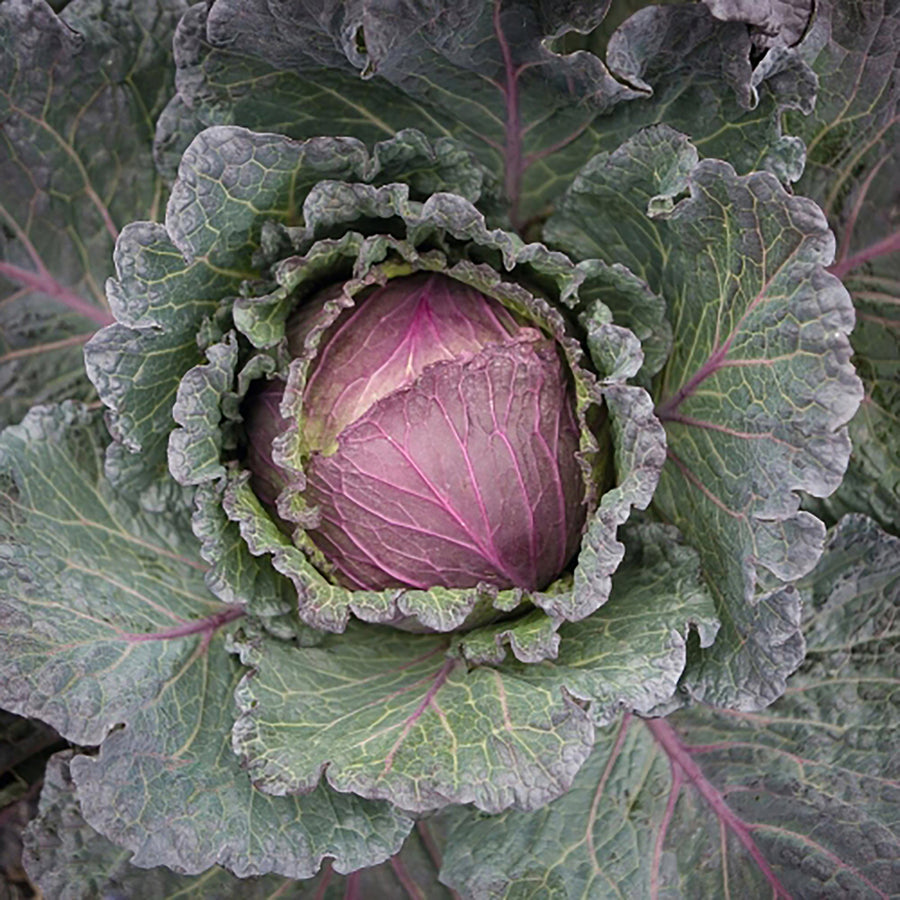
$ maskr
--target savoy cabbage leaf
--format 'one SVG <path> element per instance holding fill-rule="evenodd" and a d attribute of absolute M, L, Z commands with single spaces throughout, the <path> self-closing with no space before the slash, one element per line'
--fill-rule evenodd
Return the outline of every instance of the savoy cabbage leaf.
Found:
<path fill-rule="evenodd" d="M 896 886 L 896 862 L 900 841 L 895 818 L 897 761 L 892 734 L 896 694 L 897 614 L 900 601 L 900 542 L 863 517 L 850 516 L 830 536 L 823 559 L 802 586 L 811 594 L 804 618 L 808 643 L 807 659 L 781 699 L 761 713 L 700 707 L 660 720 L 627 716 L 605 730 L 569 794 L 536 813 L 507 812 L 499 820 L 461 811 L 447 814 L 451 828 L 442 879 L 467 896 L 610 896 L 747 896 L 890 897 Z"/>
<path fill-rule="evenodd" d="M 60 19 L 40 0 L 11 0 L 0 5 L 0 288 L 0 421 L 17 422 L 32 404 L 74 397 L 90 400 L 95 392 L 83 374 L 82 347 L 97 327 L 113 321 L 103 284 L 112 271 L 111 253 L 120 229 L 134 218 L 157 218 L 164 208 L 165 182 L 154 169 L 150 141 L 156 120 L 172 88 L 171 33 L 186 5 L 180 0 L 135 5 L 95 0 L 68 3 Z"/>

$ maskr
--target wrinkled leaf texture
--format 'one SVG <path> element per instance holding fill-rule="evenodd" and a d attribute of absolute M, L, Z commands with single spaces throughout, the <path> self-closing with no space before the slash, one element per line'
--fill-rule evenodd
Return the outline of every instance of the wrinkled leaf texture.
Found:
<path fill-rule="evenodd" d="M 499 817 L 481 818 L 461 809 L 444 814 L 449 830 L 442 880 L 469 897 L 697 896 L 848 897 L 882 898 L 895 895 L 900 844 L 896 821 L 898 764 L 895 742 L 900 571 L 900 541 L 862 516 L 849 516 L 833 531 L 819 566 L 804 580 L 812 598 L 803 617 L 810 649 L 803 667 L 790 680 L 785 695 L 763 713 L 748 713 L 699 707 L 662 719 L 625 718 L 601 733 L 593 754 L 567 795 L 534 813 L 507 812 Z"/>
<path fill-rule="evenodd" d="M 95 329 L 113 319 L 104 293 L 104 281 L 112 273 L 111 252 L 120 229 L 134 218 L 155 218 L 161 215 L 164 183 L 153 165 L 152 140 L 157 117 L 173 90 L 171 37 L 186 4 L 181 0 L 155 0 L 151 3 L 122 4 L 111 0 L 81 0 L 69 3 L 59 19 L 42 0 L 7 0 L 0 5 L 0 398 L 0 423 L 17 422 L 32 404 L 72 397 L 91 399 L 95 393 L 83 374 L 82 348 Z"/>

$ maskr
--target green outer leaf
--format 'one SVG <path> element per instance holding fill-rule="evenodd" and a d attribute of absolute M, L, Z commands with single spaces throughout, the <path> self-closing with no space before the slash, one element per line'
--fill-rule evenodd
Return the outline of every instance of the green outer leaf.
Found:
<path fill-rule="evenodd" d="M 484 626 L 463 634 L 458 639 L 455 646 L 471 665 L 499 665 L 507 657 L 507 645 L 517 660 L 528 664 L 557 657 L 559 647 L 558 630 L 560 623 L 536 610 L 526 615 L 507 622 Z"/>
<path fill-rule="evenodd" d="M 192 522 L 194 534 L 201 542 L 200 555 L 211 565 L 206 577 L 207 587 L 224 602 L 232 604 L 243 603 L 249 614 L 268 617 L 286 614 L 296 608 L 296 593 L 290 581 L 281 576 L 265 558 L 253 556 L 237 525 L 229 521 L 223 509 L 222 490 L 218 485 L 207 484 L 199 487 L 195 495 L 195 511 Z"/>
<path fill-rule="evenodd" d="M 655 837 L 652 825 L 665 806 L 666 764 L 642 729 L 627 715 L 624 724 L 617 724 L 599 731 L 594 751 L 566 795 L 534 813 L 509 812 L 493 817 L 476 817 L 469 811 L 457 807 L 441 815 L 449 827 L 441 880 L 466 897 L 515 898 L 551 898 L 557 900 L 592 897 L 602 898 L 651 897 L 650 871 L 647 862 L 653 855 Z"/>
<path fill-rule="evenodd" d="M 628 532 L 629 555 L 615 576 L 612 599 L 588 619 L 560 626 L 558 658 L 541 662 L 548 649 L 529 659 L 529 638 L 539 642 L 555 639 L 554 630 L 527 616 L 521 625 L 491 626 L 460 638 L 454 646 L 447 637 L 414 635 L 351 623 L 342 636 L 326 636 L 316 647 L 299 649 L 267 639 L 238 643 L 244 662 L 253 668 L 236 693 L 243 714 L 234 727 L 234 746 L 260 789 L 275 794 L 305 792 L 317 783 L 323 771 L 333 788 L 372 797 L 387 797 L 403 808 L 419 811 L 467 801 L 494 813 L 509 806 L 532 809 L 565 791 L 591 742 L 590 720 L 606 723 L 622 708 L 648 710 L 671 697 L 684 667 L 687 630 L 697 628 L 702 646 L 711 644 L 718 625 L 711 597 L 701 579 L 697 554 L 678 540 L 674 528 L 651 523 Z M 507 639 L 521 661 L 469 668 L 451 651 L 461 645 L 470 661 L 502 662 Z M 570 696 L 589 702 L 590 716 L 571 701 Z"/>
<path fill-rule="evenodd" d="M 376 81 L 363 81 L 344 57 L 345 68 L 327 69 L 317 63 L 312 78 L 272 65 L 265 50 L 261 57 L 234 52 L 227 43 L 213 47 L 207 38 L 208 5 L 198 2 L 185 13 L 174 36 L 177 92 L 158 119 L 155 148 L 159 169 L 174 179 L 180 157 L 193 138 L 207 126 L 234 124 L 302 139 L 324 135 L 350 135 L 368 144 L 389 138 L 404 128 L 416 128 L 436 137 L 448 137 L 452 132 L 426 109 L 407 101 L 395 87 Z M 293 33 L 309 37 L 310 28 L 298 28 L 296 24 L 303 11 L 295 11 L 292 27 L 267 35 L 256 27 L 251 34 L 269 41 L 290 40 Z"/>
<path fill-rule="evenodd" d="M 738 178 L 727 164 L 713 160 L 700 161 L 684 136 L 662 126 L 646 130 L 614 153 L 596 156 L 581 174 L 547 228 L 555 243 L 571 243 L 578 254 L 621 256 L 665 297 L 673 324 L 675 348 L 656 387 L 657 414 L 666 426 L 669 457 L 653 501 L 662 517 L 680 527 L 699 553 L 724 626 L 722 637 L 706 657 L 703 674 L 689 683 L 698 700 L 750 708 L 773 701 L 800 658 L 796 597 L 778 585 L 807 573 L 819 556 L 824 526 L 810 515 L 798 511 L 798 489 L 824 497 L 839 485 L 850 449 L 845 426 L 860 401 L 860 385 L 848 361 L 852 308 L 843 287 L 822 269 L 833 253 L 833 241 L 819 210 L 807 200 L 787 196 L 772 176 L 762 172 Z M 744 645 L 767 656 L 765 667 L 740 653 Z M 675 203 L 684 190 L 691 196 Z"/>
<path fill-rule="evenodd" d="M 470 803 L 494 813 L 511 805 L 531 809 L 564 792 L 593 745 L 593 729 L 588 714 L 561 690 L 532 683 L 526 675 L 507 678 L 502 670 L 480 667 L 467 671 L 463 661 L 447 657 L 448 638 L 412 634 L 352 622 L 341 636 L 327 636 L 317 648 L 296 648 L 266 639 L 238 645 L 243 661 L 254 669 L 235 692 L 241 715 L 234 726 L 234 747 L 258 788 L 277 795 L 309 792 L 319 783 L 323 770 L 330 786 L 372 798 L 388 798 L 403 809 L 425 811 L 451 803 Z"/>
<path fill-rule="evenodd" d="M 820 268 L 830 260 L 834 245 L 817 207 L 801 199 L 788 199 L 765 174 L 730 183 L 726 165 L 701 162 L 692 180 L 692 199 L 679 204 L 670 221 L 679 236 L 672 257 L 685 260 L 682 271 L 669 276 L 673 319 L 685 323 L 676 329 L 676 345 L 686 346 L 690 334 L 696 342 L 689 356 L 673 355 L 665 371 L 658 413 L 667 427 L 670 461 L 664 470 L 655 499 L 662 514 L 680 526 L 695 546 L 701 546 L 705 571 L 738 635 L 751 630 L 753 618 L 740 601 L 756 601 L 756 584 L 767 583 L 761 568 L 788 582 L 809 570 L 818 560 L 821 523 L 798 510 L 798 490 L 825 497 L 840 484 L 851 448 L 845 427 L 861 400 L 861 386 L 849 362 L 847 335 L 854 318 L 846 291 Z M 752 683 L 734 690 L 730 660 L 716 688 L 694 688 L 697 699 L 730 704 L 738 692 L 745 708 L 768 703 L 777 695 L 766 685 L 754 699 Z M 720 273 L 743 266 L 762 246 L 760 274 L 713 277 L 700 289 L 696 270 L 688 261 L 691 248 Z M 723 253 L 714 246 L 723 225 L 729 234 L 741 233 L 734 249 Z M 790 672 L 797 656 L 789 651 L 774 672 Z M 730 204 L 732 213 L 715 224 L 716 209 Z"/>
<path fill-rule="evenodd" d="M 621 107 L 595 128 L 604 144 L 596 149 L 611 149 L 644 126 L 663 122 L 690 135 L 704 157 L 727 159 L 741 174 L 762 170 L 772 172 L 781 182 L 794 182 L 802 175 L 805 158 L 804 143 L 783 127 L 784 114 L 809 113 L 815 105 L 818 81 L 798 52 L 777 48 L 755 63 L 751 61 L 751 36 L 743 23 L 720 22 L 699 4 L 643 8 L 622 25 L 609 41 L 608 58 L 617 75 L 645 83 L 653 89 L 653 97 Z"/>
<path fill-rule="evenodd" d="M 808 144 L 808 160 L 797 190 L 820 203 L 838 233 L 849 223 L 855 189 L 863 182 L 884 152 L 896 146 L 897 121 L 896 116 L 900 92 L 896 77 L 900 54 L 897 43 L 900 13 L 889 0 L 873 0 L 864 4 L 848 5 L 836 0 L 819 0 L 815 6 L 815 19 L 797 51 L 819 78 L 819 87 L 815 107 L 803 116 L 791 111 L 787 116 L 787 128 Z"/>
<path fill-rule="evenodd" d="M 233 124 L 305 138 L 321 133 L 350 134 L 368 143 L 389 136 L 403 127 L 414 127 L 433 137 L 454 136 L 506 181 L 507 192 L 520 196 L 520 218 L 545 213 L 589 156 L 612 148 L 644 126 L 665 120 L 697 137 L 705 154 L 730 159 L 742 173 L 766 167 L 784 181 L 797 180 L 803 168 L 803 142 L 781 132 L 781 116 L 785 109 L 811 109 L 816 83 L 804 61 L 792 53 L 772 54 L 753 70 L 746 27 L 717 21 L 700 4 L 645 9 L 622 27 L 610 45 L 609 64 L 618 80 L 611 78 L 599 57 L 590 51 L 556 56 L 543 36 L 598 22 L 606 4 L 567 5 L 563 13 L 570 24 L 562 27 L 553 5 L 475 0 L 464 5 L 440 3 L 400 16 L 387 4 L 317 10 L 315 19 L 301 3 L 279 8 L 279 15 L 291 17 L 292 27 L 285 29 L 262 1 L 240 6 L 219 0 L 209 15 L 210 42 L 202 3 L 185 16 L 176 41 L 179 93 L 160 120 L 156 145 L 168 171 L 191 138 L 206 125 Z M 510 115 L 504 94 L 511 79 L 518 102 L 518 116 Z M 351 40 L 365 28 L 365 50 Z M 576 23 L 576 12 L 589 13 L 590 19 Z M 498 34 L 505 38 L 509 69 Z M 467 42 L 479 44 L 471 54 Z"/>
<path fill-rule="evenodd" d="M 135 866 L 164 864 L 190 874 L 220 863 L 240 877 L 274 872 L 293 878 L 309 878 L 318 870 L 325 856 L 333 856 L 335 869 L 345 872 L 382 861 L 398 850 L 413 822 L 385 803 L 375 803 L 352 796 L 337 794 L 324 784 L 304 798 L 270 797 L 255 790 L 229 749 L 232 718 L 231 697 L 244 672 L 218 639 L 193 645 L 193 655 L 149 703 L 130 720 L 126 729 L 112 733 L 95 757 L 79 756 L 70 766 L 83 813 L 90 825 L 132 851 Z"/>
<path fill-rule="evenodd" d="M 881 525 L 896 534 L 900 534 L 900 255 L 894 253 L 893 260 L 886 260 L 872 273 L 853 273 L 844 278 L 856 306 L 857 324 L 851 338 L 854 350 L 854 363 L 865 387 L 865 398 L 849 427 L 853 451 L 845 478 L 838 490 L 821 504 L 830 516 L 835 518 L 848 512 L 868 513 L 877 519 Z"/>
<path fill-rule="evenodd" d="M 685 665 L 686 645 L 689 629 L 696 629 L 701 647 L 711 646 L 719 626 L 711 593 L 701 577 L 698 554 L 680 540 L 675 528 L 649 523 L 624 529 L 627 554 L 613 578 L 611 600 L 590 616 L 578 622 L 564 623 L 559 630 L 559 653 L 552 659 L 526 666 L 511 662 L 500 669 L 509 677 L 517 675 L 548 689 L 557 688 L 590 703 L 594 722 L 606 725 L 622 708 L 646 713 L 672 697 Z"/>
<path fill-rule="evenodd" d="M 82 368 L 82 347 L 95 329 L 111 320 L 103 292 L 118 226 L 134 218 L 155 217 L 159 212 L 162 183 L 152 163 L 151 146 L 156 117 L 171 91 L 171 37 L 184 0 L 151 0 L 137 4 L 92 0 L 70 3 L 58 19 L 42 0 L 8 0 L 0 6 L 0 298 L 0 424 L 19 420 L 32 404 L 70 397 L 87 400 L 95 396 Z"/>
<path fill-rule="evenodd" d="M 113 436 L 135 459 L 125 463 L 121 450 L 111 451 L 119 456 L 119 465 L 110 464 L 110 475 L 124 466 L 130 480 L 139 464 L 156 480 L 166 475 L 166 444 L 172 423 L 172 408 L 182 373 L 203 359 L 196 337 L 203 321 L 214 313 L 220 299 L 237 288 L 232 277 L 212 269 L 203 260 L 189 263 L 172 243 L 164 226 L 138 222 L 125 227 L 117 242 L 115 257 L 117 278 L 106 285 L 111 306 L 118 321 L 98 331 L 85 348 L 85 367 L 103 402 L 112 409 L 108 422 Z"/>
<path fill-rule="evenodd" d="M 173 418 L 180 427 L 170 434 L 168 451 L 170 471 L 179 483 L 190 485 L 202 484 L 223 477 L 226 472 L 221 460 L 223 446 L 221 402 L 234 383 L 238 355 L 237 340 L 234 332 L 229 332 L 223 341 L 206 349 L 207 363 L 195 366 L 184 375 L 179 384 L 177 398 L 171 412 Z"/>
<path fill-rule="evenodd" d="M 586 160 L 600 152 L 611 151 L 645 127 L 663 122 L 690 135 L 703 156 L 728 160 L 742 175 L 757 170 L 769 170 L 785 183 L 796 181 L 802 173 L 805 155 L 803 141 L 783 131 L 782 120 L 786 110 L 810 111 L 815 100 L 816 81 L 805 62 L 793 51 L 778 51 L 753 66 L 750 59 L 751 45 L 745 25 L 719 22 L 700 3 L 678 3 L 659 6 L 644 4 L 613 33 L 606 49 L 590 38 L 588 46 L 605 56 L 609 68 L 618 79 L 641 88 L 646 96 L 620 104 L 579 133 L 561 132 L 557 151 L 536 161 L 525 175 L 525 190 L 549 204 L 565 191 Z"/>
<path fill-rule="evenodd" d="M 804 580 L 813 597 L 805 617 L 810 646 L 806 664 L 791 680 L 788 692 L 763 713 L 752 714 L 699 707 L 664 719 L 644 721 L 630 717 L 600 733 L 596 748 L 566 795 L 534 813 L 510 812 L 487 818 L 463 809 L 451 809 L 440 816 L 450 827 L 441 879 L 466 896 L 493 897 L 756 897 L 882 898 L 896 895 L 896 860 L 900 858 L 895 721 L 897 691 L 895 658 L 900 644 L 900 542 L 860 516 L 846 517 L 830 538 L 818 568 Z"/>
<path fill-rule="evenodd" d="M 130 718 L 183 663 L 190 650 L 177 640 L 147 640 L 147 634 L 179 628 L 197 619 L 222 613 L 223 606 L 207 593 L 186 509 L 167 509 L 164 516 L 147 514 L 112 490 L 102 475 L 102 455 L 107 438 L 100 413 L 67 403 L 60 407 L 37 407 L 18 426 L 10 426 L 0 437 L 0 583 L 4 584 L 0 604 L 0 665 L 3 672 L 1 702 L 5 708 L 47 721 L 74 744 L 99 744 L 115 723 Z"/>
<path fill-rule="evenodd" d="M 237 282 L 252 275 L 249 268 L 253 251 L 257 248 L 262 222 L 267 219 L 295 225 L 300 219 L 302 204 L 309 189 L 324 178 L 343 178 L 356 176 L 366 164 L 366 151 L 358 141 L 346 138 L 313 138 L 301 144 L 279 135 L 258 134 L 234 127 L 212 127 L 200 133 L 184 153 L 166 211 L 166 227 L 173 242 L 190 261 L 202 257 L 210 266 L 229 269 Z"/>
<path fill-rule="evenodd" d="M 644 280 L 655 293 L 662 293 L 665 262 L 670 254 L 666 221 L 648 215 L 651 205 L 654 213 L 670 211 L 679 197 L 686 192 L 688 178 L 698 164 L 699 154 L 689 137 L 666 126 L 654 126 L 644 130 L 612 151 L 594 156 L 582 169 L 546 224 L 545 237 L 550 247 L 566 247 L 569 254 L 577 260 L 601 259 L 611 265 L 618 263 Z"/>
<path fill-rule="evenodd" d="M 199 872 L 219 861 L 246 875 L 272 871 L 304 878 L 315 874 L 324 855 L 335 856 L 337 868 L 347 870 L 381 861 L 396 850 L 412 823 L 381 804 L 332 796 L 326 787 L 302 802 L 276 800 L 255 793 L 230 751 L 231 695 L 242 672 L 213 633 L 243 613 L 217 601 L 207 593 L 186 506 L 152 514 L 109 486 L 101 471 L 106 434 L 100 413 L 69 403 L 59 407 L 38 407 L 0 436 L 0 530 L 3 540 L 0 564 L 4 592 L 0 602 L 0 659 L 3 707 L 46 720 L 74 744 L 103 744 L 98 758 L 81 757 L 71 763 L 86 819 L 101 833 L 136 852 L 135 862 Z"/>
<path fill-rule="evenodd" d="M 551 51 L 547 38 L 574 27 L 544 4 L 487 0 L 397 8 L 389 4 L 329 4 L 314 9 L 295 1 L 273 10 L 261 0 L 217 0 L 206 19 L 202 10 L 193 11 L 179 32 L 179 94 L 161 124 L 157 143 L 168 159 L 197 124 L 235 123 L 305 138 L 328 129 L 369 141 L 387 137 L 402 127 L 416 127 L 432 137 L 452 136 L 463 141 L 490 169 L 505 179 L 507 193 L 517 206 L 523 175 L 542 154 L 552 153 L 561 135 L 576 137 L 599 113 L 641 93 L 611 76 L 599 58 L 587 52 L 564 56 Z M 603 15 L 605 4 L 568 3 L 565 19 L 588 31 Z M 530 202 L 520 213 L 524 219 L 538 207 Z M 299 112 L 285 117 L 285 108 Z"/>
<path fill-rule="evenodd" d="M 147 869 L 130 865 L 131 854 L 100 835 L 86 823 L 79 808 L 69 770 L 73 751 L 63 751 L 52 758 L 47 767 L 41 792 L 39 815 L 28 824 L 23 836 L 23 863 L 31 882 L 42 890 L 44 895 L 59 900 L 88 900 L 107 896 L 146 897 L 155 900 L 226 898 L 239 896 L 248 900 L 267 900 L 302 897 L 303 886 L 278 876 L 266 876 L 254 879 L 239 879 L 224 869 L 216 867 L 196 876 L 179 874 L 163 866 Z"/>
<path fill-rule="evenodd" d="M 900 534 L 900 317 L 900 230 L 893 196 L 900 176 L 900 10 L 890 4 L 875 2 L 852 6 L 824 1 L 816 4 L 816 20 L 798 50 L 822 79 L 815 112 L 807 118 L 789 117 L 788 125 L 809 143 L 809 164 L 798 188 L 821 204 L 839 241 L 833 273 L 844 280 L 857 309 L 857 325 L 851 337 L 855 363 L 865 386 L 865 399 L 849 428 L 854 448 L 844 483 L 827 502 L 810 505 L 834 518 L 853 510 L 873 515 L 886 529 Z"/>
<path fill-rule="evenodd" d="M 589 259 L 578 263 L 578 269 L 587 275 L 578 292 L 586 312 L 593 309 L 597 300 L 611 310 L 615 323 L 628 329 L 639 339 L 644 360 L 640 371 L 647 376 L 655 375 L 663 366 L 671 350 L 672 340 L 672 328 L 667 318 L 665 300 L 650 290 L 646 283 L 621 264 L 607 265 L 599 260 Z M 593 359 L 598 353 L 600 346 L 588 324 L 582 318 L 582 324 L 588 332 L 588 349 Z M 598 359 L 596 363 L 601 369 L 605 368 Z"/>
<path fill-rule="evenodd" d="M 24 845 L 23 862 L 31 882 L 55 900 L 94 900 L 98 897 L 116 896 L 165 900 L 226 900 L 239 897 L 244 900 L 336 900 L 355 890 L 363 897 L 388 898 L 407 892 L 410 898 L 450 899 L 451 893 L 437 882 L 438 856 L 431 828 L 421 821 L 399 851 L 386 862 L 341 877 L 327 860 L 317 878 L 299 881 L 273 875 L 239 878 L 218 866 L 197 875 L 179 874 L 163 866 L 139 868 L 130 863 L 131 853 L 117 846 L 92 829 L 83 818 L 68 768 L 73 751 L 64 751 L 51 758 L 43 783 L 39 815 L 28 824 L 23 836 Z"/>

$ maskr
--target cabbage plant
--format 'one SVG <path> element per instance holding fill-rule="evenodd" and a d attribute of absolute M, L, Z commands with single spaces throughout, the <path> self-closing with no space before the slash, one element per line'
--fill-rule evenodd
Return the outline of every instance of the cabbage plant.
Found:
<path fill-rule="evenodd" d="M 606 4 L 484 0 L 465 4 L 73 1 L 57 16 L 42 0 L 0 0 L 1 277 L 13 287 L 0 310 L 10 390 L 0 439 L 0 706 L 50 724 L 70 745 L 47 769 L 40 811 L 26 834 L 26 868 L 48 896 L 710 896 L 719 890 L 777 896 L 887 895 L 891 878 L 891 800 L 868 802 L 892 765 L 881 748 L 850 762 L 844 715 L 880 747 L 890 695 L 850 686 L 882 682 L 897 598 L 895 235 L 879 202 L 895 169 L 896 85 L 885 86 L 897 13 L 875 4 L 851 22 L 840 5 L 799 3 L 759 16 L 728 1 L 643 8 L 605 31 Z M 842 810 L 856 805 L 877 838 L 864 860 Z M 848 772 L 837 799 L 828 772 Z"/>

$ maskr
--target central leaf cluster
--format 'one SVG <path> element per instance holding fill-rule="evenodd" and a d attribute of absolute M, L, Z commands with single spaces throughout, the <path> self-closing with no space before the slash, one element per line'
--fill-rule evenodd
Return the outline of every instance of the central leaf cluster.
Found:
<path fill-rule="evenodd" d="M 519 321 L 498 302 L 443 274 L 422 273 L 391 280 L 339 316 L 320 344 L 296 412 L 309 456 L 305 467 L 307 503 L 318 511 L 318 524 L 307 533 L 329 562 L 334 579 L 350 589 L 473 587 L 483 582 L 502 588 L 542 589 L 558 577 L 577 548 L 585 518 L 584 486 L 576 455 L 580 446 L 574 392 L 557 342 Z M 273 445 L 290 421 L 280 413 L 286 383 L 276 378 L 246 403 L 248 464 L 255 493 L 272 509 L 289 482 L 273 458 Z M 295 358 L 301 354 L 312 324 L 335 293 L 328 289 L 296 310 L 286 326 L 287 346 Z"/>

